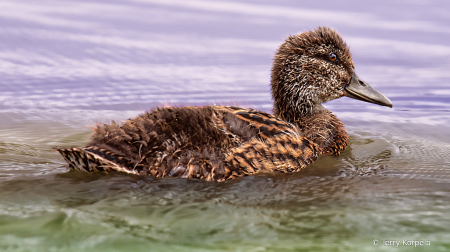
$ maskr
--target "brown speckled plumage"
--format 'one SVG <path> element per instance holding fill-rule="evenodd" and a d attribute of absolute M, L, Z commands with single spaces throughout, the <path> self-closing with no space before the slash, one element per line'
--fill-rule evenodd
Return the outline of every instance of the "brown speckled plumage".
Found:
<path fill-rule="evenodd" d="M 341 122 L 329 111 L 322 107 L 321 103 L 341 97 L 345 94 L 345 88 L 352 78 L 354 66 L 349 49 L 338 34 L 329 28 L 320 27 L 316 30 L 289 37 L 280 47 L 274 59 L 271 84 L 274 103 L 273 115 L 250 109 L 222 106 L 186 107 L 171 107 L 157 108 L 119 125 L 114 123 L 97 127 L 86 148 L 56 148 L 69 164 L 70 168 L 88 172 L 97 171 L 119 171 L 133 174 L 160 177 L 168 177 L 197 178 L 206 180 L 219 181 L 250 175 L 259 172 L 272 172 L 289 173 L 299 171 L 314 161 L 321 154 L 339 155 L 346 148 L 348 136 Z M 328 57 L 333 52 L 340 60 L 333 63 Z"/>

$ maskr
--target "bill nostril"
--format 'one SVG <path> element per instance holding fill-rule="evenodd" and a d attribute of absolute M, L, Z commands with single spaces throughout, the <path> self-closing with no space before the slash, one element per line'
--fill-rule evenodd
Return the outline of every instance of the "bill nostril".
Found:
<path fill-rule="evenodd" d="M 358 80 L 360 85 L 365 86 L 366 86 L 366 85 L 363 81 L 359 80 Z"/>

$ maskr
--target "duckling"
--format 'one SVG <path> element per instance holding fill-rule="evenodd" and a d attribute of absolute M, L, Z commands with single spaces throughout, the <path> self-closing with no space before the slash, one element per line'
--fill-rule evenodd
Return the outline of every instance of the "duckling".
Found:
<path fill-rule="evenodd" d="M 357 76 L 351 54 L 346 44 L 337 32 L 327 27 L 320 27 L 315 30 L 288 37 L 275 54 L 271 77 L 272 96 L 274 101 L 273 114 L 231 106 L 173 107 L 156 108 L 135 118 L 127 120 L 121 126 L 113 122 L 108 125 L 98 125 L 86 147 L 82 148 L 54 148 L 64 157 L 70 168 L 87 172 L 101 171 L 105 172 L 116 171 L 145 176 L 195 178 L 210 181 L 223 181 L 263 172 L 276 173 L 293 173 L 303 169 L 324 154 L 338 155 L 347 147 L 349 137 L 341 121 L 321 104 L 344 96 L 384 106 L 392 107 L 391 101 Z"/>

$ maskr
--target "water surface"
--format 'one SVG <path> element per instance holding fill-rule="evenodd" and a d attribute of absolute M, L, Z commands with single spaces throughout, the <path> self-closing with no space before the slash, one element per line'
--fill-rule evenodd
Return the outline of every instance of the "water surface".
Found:
<path fill-rule="evenodd" d="M 450 250 L 450 86 L 450 19 L 448 15 L 450 4 L 445 1 L 379 1 L 375 3 L 356 1 L 258 1 L 172 1 L 168 0 L 94 1 L 36 1 L 4 0 L 0 2 L 0 141 L 0 251 L 446 251 Z M 59 154 L 52 150 L 51 146 L 82 146 L 88 141 L 92 126 L 99 123 L 120 122 L 157 106 L 174 105 L 237 105 L 272 112 L 269 82 L 272 58 L 277 48 L 287 36 L 315 28 L 320 25 L 330 26 L 338 30 L 350 46 L 358 75 L 389 97 L 395 106 L 391 109 L 344 98 L 324 104 L 343 121 L 351 137 L 350 145 L 340 157 L 323 157 L 303 171 L 295 174 L 274 176 L 262 175 L 221 183 L 182 179 L 159 179 L 117 174 L 109 175 L 69 172 Z M 430 246 L 386 246 L 383 241 L 430 241 Z"/>

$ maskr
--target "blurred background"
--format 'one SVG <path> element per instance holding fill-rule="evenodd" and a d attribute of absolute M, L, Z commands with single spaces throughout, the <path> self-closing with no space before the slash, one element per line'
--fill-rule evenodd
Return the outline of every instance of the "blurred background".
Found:
<path fill-rule="evenodd" d="M 435 0 L 326 1 L 250 0 L 243 1 L 171 0 L 76 0 L 35 1 L 1 0 L 0 6 L 0 199 L 0 251 L 140 251 L 253 251 L 392 251 L 392 247 L 381 244 L 382 240 L 429 240 L 432 245 L 416 247 L 399 246 L 398 251 L 450 251 L 450 85 L 450 2 Z M 391 99 L 394 105 L 392 109 L 345 98 L 324 104 L 343 121 L 351 137 L 350 147 L 339 157 L 323 157 L 303 172 L 289 176 L 257 176 L 220 184 L 200 181 L 144 178 L 125 175 L 104 176 L 68 172 L 61 157 L 52 150 L 51 146 L 82 146 L 88 141 L 92 126 L 98 123 L 120 122 L 158 106 L 215 105 L 236 105 L 271 112 L 270 71 L 273 57 L 278 47 L 289 36 L 319 27 L 328 26 L 338 31 L 350 47 L 358 75 Z M 379 246 L 372 245 L 375 238 L 381 242 Z"/>

